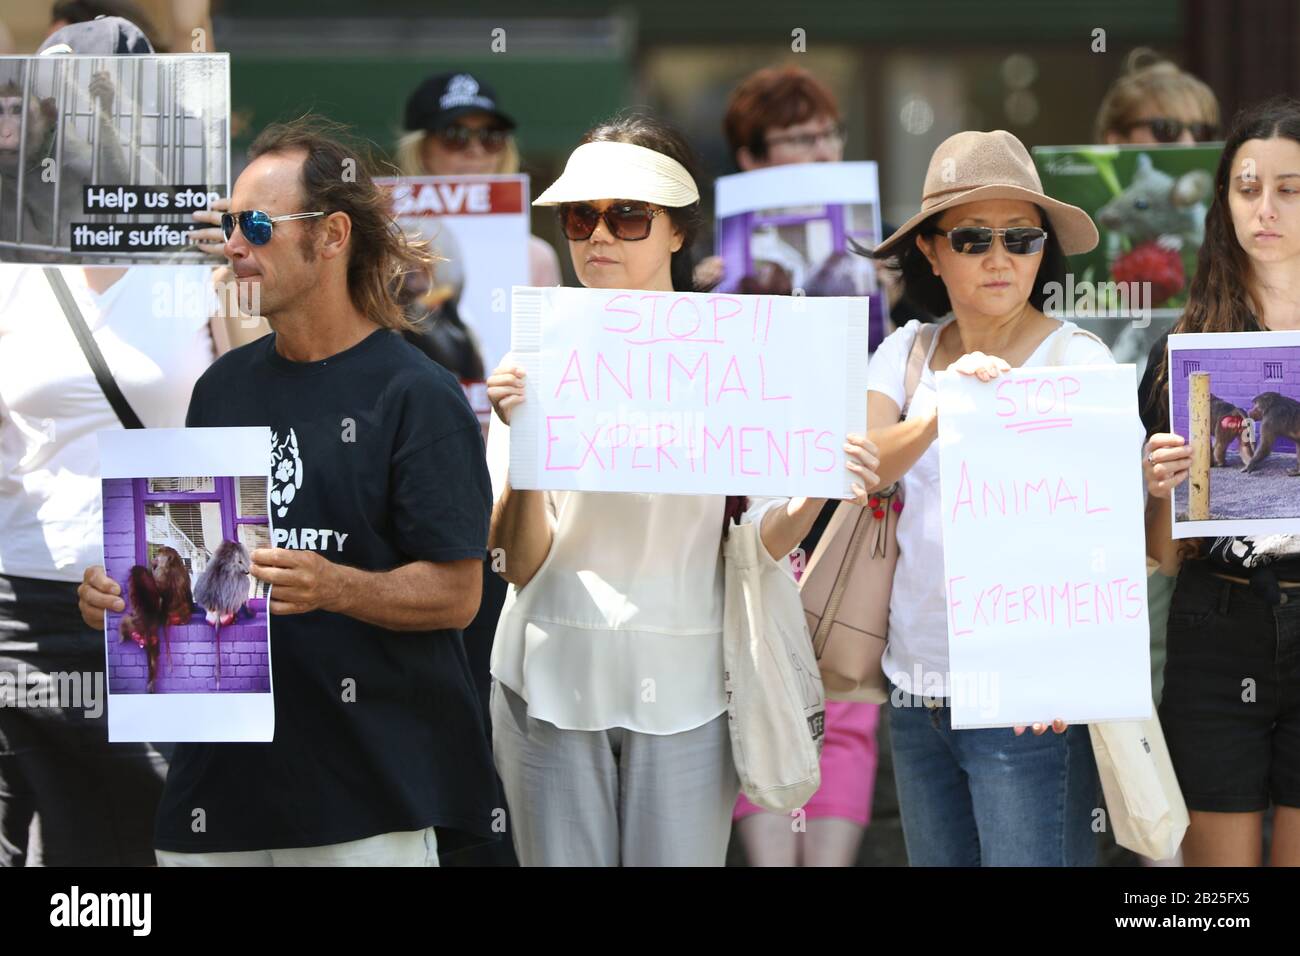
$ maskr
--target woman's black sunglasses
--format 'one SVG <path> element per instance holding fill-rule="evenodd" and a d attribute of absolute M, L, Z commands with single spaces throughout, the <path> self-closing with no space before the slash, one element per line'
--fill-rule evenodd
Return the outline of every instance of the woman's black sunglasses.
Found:
<path fill-rule="evenodd" d="M 505 146 L 510 134 L 507 130 L 495 128 L 480 128 L 476 129 L 454 124 L 438 130 L 436 135 L 443 146 L 454 152 L 464 151 L 472 141 L 477 140 L 484 150 L 489 153 L 497 153 Z"/>
<path fill-rule="evenodd" d="M 626 241 L 637 241 L 646 239 L 650 234 L 654 218 L 666 210 L 661 207 L 651 207 L 648 203 L 633 201 L 621 201 L 613 203 L 601 212 L 588 203 L 568 203 L 560 205 L 558 211 L 562 230 L 567 239 L 575 242 L 590 239 L 601 219 L 615 238 Z"/>
<path fill-rule="evenodd" d="M 967 226 L 956 228 L 946 232 L 936 229 L 932 231 L 932 235 L 947 236 L 953 252 L 969 255 L 983 255 L 989 251 L 995 236 L 1000 236 L 1008 253 L 1015 255 L 1032 255 L 1042 251 L 1048 234 L 1044 229 L 1037 227 L 1015 227 L 999 228 Z"/>
<path fill-rule="evenodd" d="M 1152 118 L 1139 121 L 1130 125 L 1129 130 L 1141 126 L 1147 127 L 1156 141 L 1162 143 L 1172 143 L 1177 141 L 1185 130 L 1190 131 L 1193 140 L 1199 143 L 1214 140 L 1218 133 L 1218 126 L 1212 123 L 1196 122 L 1187 123 L 1172 118 Z"/>
<path fill-rule="evenodd" d="M 274 222 L 312 218 L 327 215 L 323 212 L 314 212 L 291 214 L 271 217 L 268 213 L 258 210 L 249 210 L 236 213 L 222 213 L 221 218 L 221 226 L 224 237 L 228 240 L 232 237 L 236 223 L 249 244 L 261 246 L 271 240 Z"/>

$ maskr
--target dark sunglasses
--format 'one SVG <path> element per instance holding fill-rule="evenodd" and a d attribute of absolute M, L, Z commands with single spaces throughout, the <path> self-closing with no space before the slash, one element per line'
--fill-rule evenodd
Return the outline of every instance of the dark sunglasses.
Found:
<path fill-rule="evenodd" d="M 983 255 L 989 251 L 995 236 L 1001 236 L 1003 244 L 1008 253 L 1015 255 L 1031 255 L 1042 251 L 1048 234 L 1044 229 L 1037 227 L 1017 227 L 999 228 L 966 226 L 947 231 L 933 230 L 932 234 L 948 237 L 953 252 L 968 255 Z"/>
<path fill-rule="evenodd" d="M 652 207 L 644 202 L 614 202 L 602 211 L 586 203 L 560 204 L 559 217 L 563 233 L 570 241 L 580 241 L 588 239 L 592 236 L 599 222 L 603 220 L 608 230 L 615 238 L 626 241 L 637 241 L 646 239 L 650 234 L 654 218 L 666 210 L 661 207 Z"/>
<path fill-rule="evenodd" d="M 261 246 L 270 241 L 273 230 L 273 223 L 277 222 L 312 218 L 327 215 L 323 212 L 312 212 L 282 215 L 273 217 L 261 210 L 250 210 L 236 213 L 222 213 L 221 218 L 221 226 L 224 237 L 228 240 L 232 237 L 236 223 L 249 244 Z"/>
<path fill-rule="evenodd" d="M 495 128 L 485 128 L 473 129 L 459 125 L 450 125 L 437 131 L 436 135 L 443 146 L 452 151 L 457 152 L 465 150 L 473 140 L 477 140 L 484 150 L 489 153 L 497 153 L 503 149 L 509 137 L 509 131 Z"/>
<path fill-rule="evenodd" d="M 1217 138 L 1218 128 L 1216 124 L 1199 122 L 1185 123 L 1179 120 L 1167 118 L 1151 118 L 1132 124 L 1129 129 L 1144 126 L 1148 128 L 1155 139 L 1161 143 L 1172 143 L 1180 138 L 1184 130 L 1189 130 L 1195 142 L 1205 142 Z"/>

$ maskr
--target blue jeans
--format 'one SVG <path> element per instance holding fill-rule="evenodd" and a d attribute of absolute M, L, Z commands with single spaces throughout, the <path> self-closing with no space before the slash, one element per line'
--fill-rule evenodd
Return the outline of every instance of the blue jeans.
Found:
<path fill-rule="evenodd" d="M 891 686 L 889 713 L 890 738 L 903 829 L 910 866 L 1093 866 L 1096 862 L 1098 839 L 1092 825 L 1099 802 L 1098 780 L 1087 725 L 1072 725 L 1060 736 L 1050 730 L 1038 737 L 1030 729 L 1018 738 L 1010 728 L 954 730 L 946 701 L 915 697 Z"/>

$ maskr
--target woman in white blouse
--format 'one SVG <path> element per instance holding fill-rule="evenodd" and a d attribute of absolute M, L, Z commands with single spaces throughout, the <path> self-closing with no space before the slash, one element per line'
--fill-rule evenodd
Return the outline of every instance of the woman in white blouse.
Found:
<path fill-rule="evenodd" d="M 511 488 L 501 473 L 511 412 L 527 395 L 523 372 L 507 359 L 487 381 L 496 413 L 489 441 L 496 496 L 489 546 L 505 553 L 504 577 L 513 585 L 499 624 L 493 654 L 492 724 L 495 756 L 511 813 L 514 844 L 522 865 L 723 865 L 739 785 L 731 756 L 722 671 L 722 539 L 725 499 L 719 496 L 526 491 Z M 571 156 L 561 177 L 536 203 L 558 206 L 575 269 L 584 287 L 666 291 L 692 289 L 690 243 L 698 226 L 698 198 L 688 147 L 676 133 L 645 117 L 633 116 L 597 126 Z M 820 499 L 751 499 L 743 520 L 760 522 L 762 541 L 774 559 L 786 556 L 807 534 L 822 504 Z M 860 503 L 876 485 L 874 447 L 863 436 L 849 436 L 845 448 Z"/>

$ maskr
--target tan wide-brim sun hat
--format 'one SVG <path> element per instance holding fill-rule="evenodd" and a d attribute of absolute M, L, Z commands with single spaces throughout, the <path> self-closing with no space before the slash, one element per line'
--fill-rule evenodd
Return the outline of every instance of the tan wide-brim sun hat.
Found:
<path fill-rule="evenodd" d="M 1039 205 L 1049 221 L 1044 226 L 1057 240 L 1066 256 L 1083 253 L 1095 248 L 1099 240 L 1097 228 L 1084 209 L 1047 197 L 1031 156 L 1019 139 L 1004 129 L 989 132 L 967 131 L 952 135 L 936 149 L 926 174 L 921 209 L 878 246 L 876 252 L 903 251 L 893 248 L 917 226 L 929 217 L 958 205 L 993 199 L 1023 200 Z"/>

